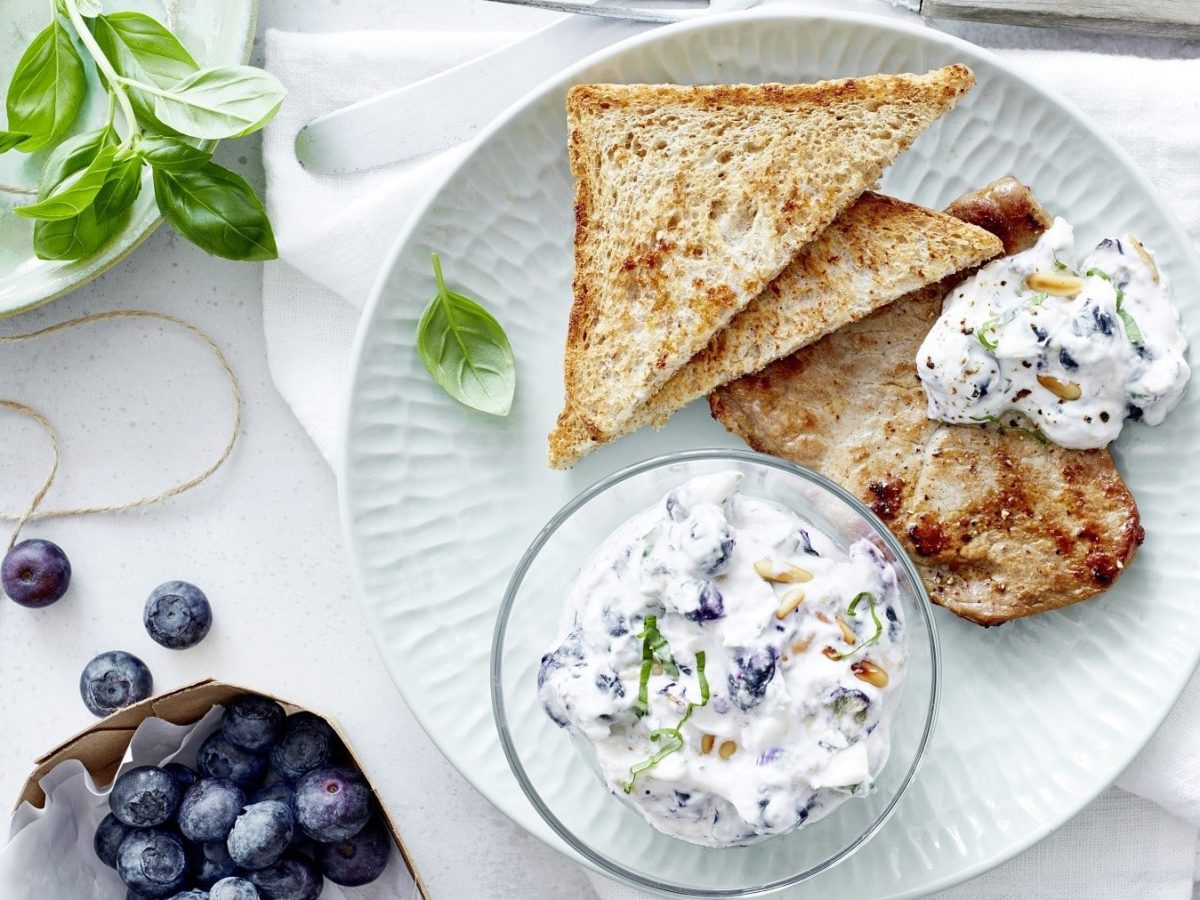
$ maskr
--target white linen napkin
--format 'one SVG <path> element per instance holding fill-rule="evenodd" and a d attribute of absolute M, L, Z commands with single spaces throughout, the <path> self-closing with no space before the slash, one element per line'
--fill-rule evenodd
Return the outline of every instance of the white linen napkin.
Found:
<path fill-rule="evenodd" d="M 264 318 L 270 366 L 278 388 L 327 459 L 333 458 L 351 344 L 360 312 L 384 258 L 418 199 L 462 150 L 379 170 L 340 177 L 314 176 L 301 169 L 292 150 L 295 131 L 313 117 L 452 66 L 510 41 L 517 35 L 444 32 L 382 32 L 315 35 L 269 32 L 266 39 L 266 64 L 289 88 L 289 99 L 264 135 L 268 203 L 282 259 L 264 268 Z M 1185 821 L 1120 791 L 1110 791 L 1057 835 L 993 873 L 951 893 L 956 897 L 1190 897 L 1200 818 L 1200 682 L 1194 682 L 1157 736 L 1118 782 L 1120 787 L 1149 799 Z M 999 52 L 1028 74 L 1074 101 L 1123 145 L 1161 190 L 1194 241 L 1200 243 L 1200 60 L 1165 60 L 1059 51 L 1004 50 Z M 602 897 L 636 896 L 597 878 Z"/>

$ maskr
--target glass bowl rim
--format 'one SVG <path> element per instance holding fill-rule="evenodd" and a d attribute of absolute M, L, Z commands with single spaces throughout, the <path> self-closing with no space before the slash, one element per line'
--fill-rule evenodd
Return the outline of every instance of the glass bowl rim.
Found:
<path fill-rule="evenodd" d="M 507 584 L 494 628 L 489 669 L 493 718 L 509 767 L 526 797 L 553 832 L 594 868 L 623 884 L 662 895 L 702 898 L 739 898 L 765 895 L 802 883 L 840 863 L 866 844 L 888 821 L 916 777 L 925 757 L 936 723 L 941 691 L 940 643 L 932 604 L 911 558 L 887 526 L 857 497 L 821 474 L 780 458 L 748 450 L 716 448 L 676 451 L 637 462 L 600 479 L 582 490 L 549 519 L 523 554 Z M 632 871 L 584 842 L 549 809 L 521 763 L 508 727 L 502 688 L 502 649 L 512 608 L 529 568 L 557 530 L 593 499 L 626 480 L 658 468 L 676 464 L 722 460 L 765 466 L 802 479 L 843 501 L 869 525 L 892 552 L 915 587 L 917 603 L 925 628 L 930 658 L 930 687 L 924 727 L 912 762 L 888 804 L 864 831 L 833 855 L 803 871 L 753 888 L 695 888 L 661 882 Z"/>

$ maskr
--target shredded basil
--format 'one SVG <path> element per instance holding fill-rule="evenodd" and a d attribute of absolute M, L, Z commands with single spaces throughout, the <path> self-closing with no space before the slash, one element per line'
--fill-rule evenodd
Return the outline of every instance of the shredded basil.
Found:
<path fill-rule="evenodd" d="M 850 651 L 842 653 L 826 654 L 830 659 L 841 660 L 853 655 L 879 641 L 883 633 L 883 624 L 878 615 L 876 607 L 876 601 L 872 593 L 863 591 L 856 595 L 852 600 L 847 609 L 847 615 L 854 616 L 859 605 L 864 598 L 869 602 L 870 613 L 875 629 L 874 635 Z"/>
<path fill-rule="evenodd" d="M 1116 290 L 1116 311 L 1124 326 L 1128 339 L 1135 344 L 1142 344 L 1144 339 L 1139 327 L 1133 317 L 1123 308 L 1124 298 L 1124 293 L 1121 287 L 1117 285 L 1108 273 L 1098 268 L 1094 267 L 1087 270 L 1086 275 L 1099 277 L 1108 282 Z"/>
<path fill-rule="evenodd" d="M 1059 259 L 1056 252 L 1054 252 L 1053 257 L 1053 262 L 1055 270 L 1067 270 L 1068 266 Z"/>
<path fill-rule="evenodd" d="M 1043 445 L 1049 445 L 1050 441 L 1045 435 L 1038 430 L 1028 428 L 1021 426 L 1011 425 L 1004 422 L 998 417 L 993 415 L 985 415 L 981 416 L 972 416 L 971 419 L 977 422 L 994 424 L 1006 430 L 1015 430 L 1025 434 L 1033 438 Z"/>
<path fill-rule="evenodd" d="M 1015 306 L 1003 313 L 986 321 L 978 330 L 977 335 L 980 342 L 987 350 L 992 351 L 998 347 L 998 340 L 991 337 L 990 333 L 1014 320 L 1021 312 L 1038 306 L 1047 299 L 1047 294 L 1039 293 L 1021 306 Z"/>
<path fill-rule="evenodd" d="M 705 653 L 701 651 L 696 654 L 696 666 L 702 701 L 698 703 L 689 703 L 681 719 L 674 728 L 658 729 L 650 733 L 650 740 L 656 743 L 665 738 L 662 748 L 649 758 L 631 767 L 629 779 L 621 786 L 626 794 L 631 793 L 637 775 L 658 765 L 662 760 L 681 749 L 684 745 L 682 729 L 690 718 L 694 709 L 706 706 L 710 697 L 710 687 L 705 675 Z M 639 690 L 639 704 L 642 703 L 648 678 L 647 656 L 649 641 L 648 636 L 643 646 L 642 686 Z M 647 625 L 656 625 L 655 617 L 646 617 Z"/>

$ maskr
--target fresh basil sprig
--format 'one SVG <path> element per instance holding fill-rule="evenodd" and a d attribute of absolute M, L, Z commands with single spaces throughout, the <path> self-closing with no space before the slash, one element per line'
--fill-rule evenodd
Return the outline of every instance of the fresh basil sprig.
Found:
<path fill-rule="evenodd" d="M 447 288 L 442 274 L 439 257 L 435 254 L 433 260 L 437 291 L 420 318 L 417 330 L 417 349 L 424 365 L 436 383 L 455 399 L 466 406 L 497 416 L 506 416 L 510 412 L 516 385 L 515 361 L 509 341 L 501 325 L 489 312 L 476 302 Z"/>
<path fill-rule="evenodd" d="M 276 114 L 286 92 L 271 74 L 249 66 L 200 67 L 175 35 L 159 21 L 138 12 L 103 13 L 99 0 L 55 0 L 50 24 L 35 37 L 18 64 L 6 94 L 7 130 L 0 130 L 0 153 L 54 148 L 44 165 L 36 201 L 14 211 L 34 221 L 34 249 L 39 258 L 69 260 L 90 256 L 126 223 L 126 214 L 141 191 L 143 172 L 149 165 L 159 211 L 181 234 L 211 254 L 237 260 L 276 259 L 275 239 L 264 207 L 244 179 L 212 162 L 210 141 L 243 136 L 263 127 Z M 67 138 L 89 91 L 85 58 L 95 67 L 109 99 L 107 121 L 99 130 Z"/>

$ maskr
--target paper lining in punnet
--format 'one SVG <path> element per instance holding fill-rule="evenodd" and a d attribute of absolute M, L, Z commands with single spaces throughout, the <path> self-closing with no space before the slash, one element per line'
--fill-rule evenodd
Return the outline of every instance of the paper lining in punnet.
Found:
<path fill-rule="evenodd" d="M 108 792 L 118 774 L 137 765 L 193 764 L 199 746 L 220 724 L 224 704 L 241 694 L 258 693 L 280 703 L 289 714 L 304 709 L 284 699 L 210 678 L 149 699 L 112 714 L 39 758 L 22 790 L 12 817 L 7 845 L 0 852 L 0 896 L 8 900 L 42 900 L 47 897 L 124 898 L 126 889 L 117 874 L 98 859 L 92 846 L 95 828 L 109 811 Z M 344 888 L 326 879 L 322 900 L 429 900 L 430 895 L 388 811 L 376 793 L 377 807 L 395 845 L 389 865 L 377 882 L 360 887 Z M 332 718 L 317 712 L 341 739 L 354 766 L 363 770 L 345 733 Z"/>

